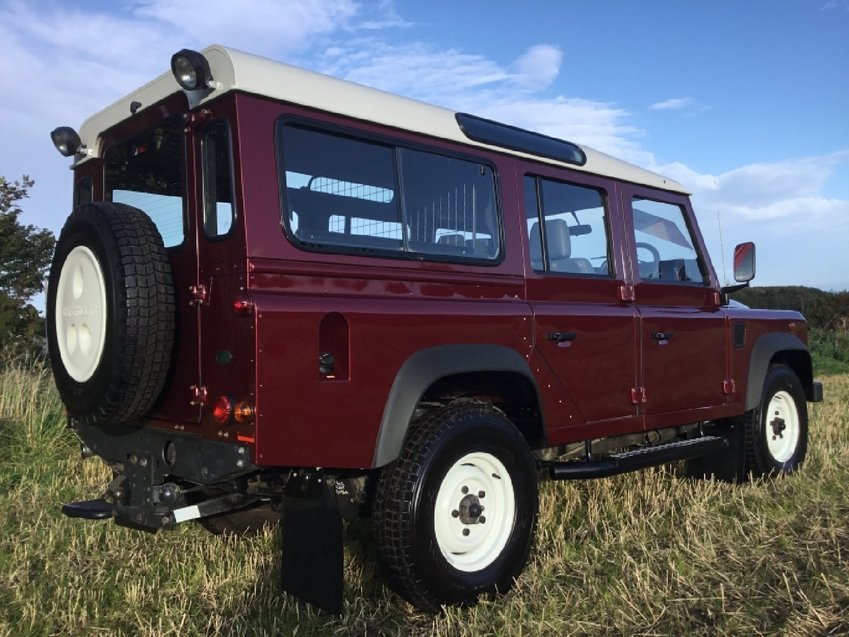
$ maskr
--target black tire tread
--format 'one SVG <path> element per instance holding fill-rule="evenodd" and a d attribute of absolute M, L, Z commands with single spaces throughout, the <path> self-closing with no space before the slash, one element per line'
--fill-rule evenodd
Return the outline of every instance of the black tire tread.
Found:
<path fill-rule="evenodd" d="M 97 404 L 87 412 L 70 414 L 83 424 L 131 423 L 149 411 L 162 391 L 171 361 L 175 329 L 175 297 L 170 262 L 158 230 L 152 220 L 142 211 L 125 204 L 97 202 L 81 206 L 70 215 L 60 235 L 57 247 L 71 239 L 81 224 L 107 230 L 100 235 L 105 245 L 107 262 L 101 263 L 106 278 L 114 282 L 111 297 L 107 298 L 108 312 L 114 313 L 114 349 L 112 359 L 101 362 L 112 367 Z M 55 261 L 51 279 L 57 280 L 63 264 Z M 57 353 L 53 358 L 54 369 L 62 363 Z"/>
<path fill-rule="evenodd" d="M 740 416 L 739 422 L 744 432 L 744 474 L 755 479 L 780 473 L 768 457 L 763 438 L 762 425 L 762 414 L 767 405 L 766 397 L 762 395 L 760 405 Z M 795 373 L 790 367 L 782 364 L 774 363 L 768 368 L 765 383 L 766 386 L 770 378 L 779 370 L 792 376 L 796 386 L 801 394 L 801 385 Z M 789 473 L 796 469 L 804 459 L 807 441 L 799 441 L 803 448 L 802 454 L 795 465 L 788 467 L 781 472 Z M 799 416 L 803 419 L 802 428 L 802 435 L 807 436 L 807 411 L 803 401 Z"/>
<path fill-rule="evenodd" d="M 500 412 L 482 403 L 465 401 L 431 411 L 412 424 L 398 459 L 384 468 L 376 490 L 374 504 L 374 522 L 384 575 L 394 590 L 415 607 L 433 613 L 438 612 L 446 600 L 439 594 L 430 590 L 427 584 L 418 573 L 415 562 L 411 558 L 414 549 L 412 536 L 410 532 L 415 483 L 430 462 L 432 448 L 454 425 L 459 414 L 484 416 L 499 422 L 505 431 L 517 438 L 517 444 L 526 445 L 520 433 Z"/>

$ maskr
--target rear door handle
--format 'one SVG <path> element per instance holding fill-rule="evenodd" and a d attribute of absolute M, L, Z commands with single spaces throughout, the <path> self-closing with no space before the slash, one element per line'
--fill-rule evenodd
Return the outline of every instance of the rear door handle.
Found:
<path fill-rule="evenodd" d="M 565 342 L 570 342 L 575 340 L 578 335 L 574 332 L 550 332 L 546 335 L 548 340 L 560 343 Z"/>
<path fill-rule="evenodd" d="M 669 332 L 661 332 L 660 331 L 652 333 L 651 338 L 658 341 L 667 341 L 673 338 L 673 333 Z"/>

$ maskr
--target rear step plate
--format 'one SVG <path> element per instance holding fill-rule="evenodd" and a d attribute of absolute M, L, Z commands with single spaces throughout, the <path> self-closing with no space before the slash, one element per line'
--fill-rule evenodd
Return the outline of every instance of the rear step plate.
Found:
<path fill-rule="evenodd" d="M 688 440 L 672 442 L 660 445 L 614 454 L 604 459 L 593 461 L 559 462 L 549 463 L 550 477 L 555 480 L 584 479 L 601 478 L 681 460 L 685 460 L 722 451 L 727 448 L 729 443 L 725 438 L 716 436 L 705 436 Z"/>
<path fill-rule="evenodd" d="M 103 520 L 113 518 L 113 509 L 111 504 L 102 498 L 93 500 L 81 501 L 64 504 L 61 509 L 62 513 L 67 516 L 73 518 L 80 518 L 94 520 Z"/>

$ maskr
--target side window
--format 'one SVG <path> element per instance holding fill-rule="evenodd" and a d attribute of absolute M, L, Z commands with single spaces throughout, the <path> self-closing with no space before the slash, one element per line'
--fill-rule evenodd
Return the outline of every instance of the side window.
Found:
<path fill-rule="evenodd" d="M 398 150 L 405 216 L 410 233 L 410 250 L 419 253 L 438 255 L 468 256 L 493 260 L 498 256 L 497 221 L 492 170 L 488 166 L 461 159 L 403 148 Z"/>
<path fill-rule="evenodd" d="M 525 179 L 525 198 L 531 265 L 535 271 L 609 277 L 613 274 L 609 255 L 609 236 L 604 192 L 591 187 L 528 176 Z"/>
<path fill-rule="evenodd" d="M 640 278 L 644 281 L 705 284 L 705 279 L 691 233 L 687 225 L 683 210 L 677 205 L 635 197 L 632 200 L 633 223 L 635 232 L 635 240 Z"/>
<path fill-rule="evenodd" d="M 403 246 L 404 235 L 395 188 L 395 174 L 393 152 L 390 147 L 289 125 L 281 126 L 280 140 L 287 204 L 283 221 L 291 234 L 303 244 L 319 248 L 332 246 L 400 251 Z"/>
<path fill-rule="evenodd" d="M 501 252 L 494 174 L 488 165 L 455 157 L 357 139 L 283 123 L 278 130 L 285 189 L 284 225 L 289 233 L 305 248 L 335 251 L 339 248 L 376 253 L 384 252 L 446 260 L 496 260 Z"/>
<path fill-rule="evenodd" d="M 228 234 L 233 224 L 234 216 L 234 196 L 230 130 L 226 120 L 218 120 L 205 129 L 202 140 L 204 205 L 204 231 L 207 237 L 214 238 Z"/>

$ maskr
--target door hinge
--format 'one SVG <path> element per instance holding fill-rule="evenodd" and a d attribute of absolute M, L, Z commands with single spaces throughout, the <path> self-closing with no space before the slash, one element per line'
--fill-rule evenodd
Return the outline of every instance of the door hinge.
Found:
<path fill-rule="evenodd" d="M 641 404 L 646 404 L 647 398 L 646 391 L 644 387 L 635 387 L 631 389 L 631 402 L 638 405 Z"/>
<path fill-rule="evenodd" d="M 208 291 L 205 285 L 201 284 L 189 286 L 189 291 L 191 296 L 190 305 L 195 306 L 208 304 Z"/>
<path fill-rule="evenodd" d="M 208 389 L 204 386 L 193 385 L 189 387 L 191 396 L 190 405 L 197 406 L 203 406 L 206 404 L 208 396 Z"/>
<path fill-rule="evenodd" d="M 635 290 L 633 285 L 624 284 L 619 286 L 619 301 L 626 303 L 633 303 L 635 300 Z"/>
<path fill-rule="evenodd" d="M 728 395 L 732 395 L 736 393 L 736 382 L 732 379 L 725 379 L 723 382 L 723 394 Z"/>

